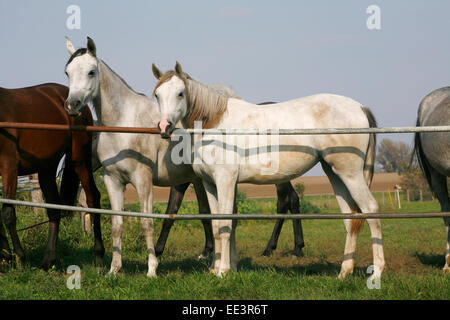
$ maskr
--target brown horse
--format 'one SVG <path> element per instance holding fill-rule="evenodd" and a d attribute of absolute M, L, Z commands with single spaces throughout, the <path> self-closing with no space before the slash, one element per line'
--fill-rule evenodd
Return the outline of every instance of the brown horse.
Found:
<path fill-rule="evenodd" d="M 85 132 L 18 129 L 0 129 L 0 171 L 3 181 L 3 198 L 16 199 L 17 176 L 38 173 L 40 186 L 46 202 L 51 203 L 73 205 L 80 180 L 86 193 L 88 207 L 100 208 L 100 194 L 95 184 L 92 172 L 91 152 L 92 134 Z M 92 125 L 93 120 L 89 108 L 85 108 L 77 117 L 69 117 L 64 108 L 64 103 L 68 95 L 69 90 L 66 86 L 51 83 L 26 88 L 14 89 L 0 88 L 0 122 L 13 122 L 80 125 Z M 18 265 L 23 265 L 25 260 L 24 251 L 20 243 L 16 228 L 16 217 L 15 210 L 12 205 L 4 204 L 2 210 L 2 223 L 0 223 L 0 258 L 12 259 L 8 241 L 3 226 L 3 222 L 9 231 Z M 56 257 L 56 246 L 61 215 L 60 210 L 48 209 L 47 213 L 49 218 L 49 235 L 42 266 L 45 270 L 54 263 Z M 94 232 L 95 240 L 94 249 L 96 257 L 96 262 L 99 267 L 103 267 L 104 248 L 101 235 L 100 216 L 94 215 Z M 58 164 L 64 153 L 66 156 L 65 165 L 59 194 L 55 177 Z"/>

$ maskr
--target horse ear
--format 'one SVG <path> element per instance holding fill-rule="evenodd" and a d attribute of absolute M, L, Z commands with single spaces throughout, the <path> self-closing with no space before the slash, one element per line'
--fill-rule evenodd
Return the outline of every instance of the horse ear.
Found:
<path fill-rule="evenodd" d="M 175 67 L 175 71 L 177 75 L 181 78 L 184 78 L 184 74 L 181 66 L 179 62 L 177 60 Z"/>
<path fill-rule="evenodd" d="M 76 51 L 75 48 L 72 43 L 70 39 L 67 36 L 65 37 L 66 41 L 66 47 L 68 51 L 71 55 Z"/>
<path fill-rule="evenodd" d="M 152 65 L 152 71 L 154 75 L 157 80 L 161 80 L 160 79 L 162 76 L 162 72 L 158 69 L 154 63 Z"/>
<path fill-rule="evenodd" d="M 89 37 L 87 37 L 88 41 L 87 42 L 87 48 L 90 53 L 95 57 L 96 55 L 96 46 L 93 40 Z"/>

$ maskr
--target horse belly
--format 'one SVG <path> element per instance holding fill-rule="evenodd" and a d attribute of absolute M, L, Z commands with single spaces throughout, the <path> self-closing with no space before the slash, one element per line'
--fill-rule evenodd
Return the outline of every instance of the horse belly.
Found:
<path fill-rule="evenodd" d="M 318 161 L 314 151 L 306 152 L 307 148 L 299 146 L 295 147 L 293 146 L 291 151 L 282 151 L 278 153 L 274 153 L 267 157 L 248 158 L 248 163 L 240 164 L 239 169 L 239 182 L 242 183 L 265 184 L 275 184 L 285 182 L 293 179 L 302 175 L 311 169 Z"/>

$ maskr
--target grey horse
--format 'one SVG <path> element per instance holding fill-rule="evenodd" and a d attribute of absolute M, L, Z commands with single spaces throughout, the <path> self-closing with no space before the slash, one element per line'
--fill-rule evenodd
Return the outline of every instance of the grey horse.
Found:
<path fill-rule="evenodd" d="M 415 133 L 415 151 L 421 168 L 433 192 L 439 200 L 442 212 L 450 212 L 450 200 L 448 192 L 447 177 L 450 177 L 450 132 L 432 132 L 430 133 Z M 446 87 L 436 90 L 427 95 L 420 104 L 418 111 L 417 126 L 446 126 L 450 125 L 450 87 Z M 446 232 L 447 240 L 445 257 L 446 261 L 443 271 L 450 272 L 450 236 L 449 232 L 450 222 L 450 217 L 445 217 Z"/>

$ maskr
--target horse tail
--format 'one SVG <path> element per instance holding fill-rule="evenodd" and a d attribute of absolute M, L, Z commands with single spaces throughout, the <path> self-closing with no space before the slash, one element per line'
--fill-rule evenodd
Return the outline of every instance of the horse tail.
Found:
<path fill-rule="evenodd" d="M 376 134 L 370 134 L 368 147 L 367 149 L 363 172 L 364 173 L 364 177 L 368 186 L 370 187 L 373 177 L 375 164 L 376 148 Z M 368 107 L 362 107 L 362 108 L 369 122 L 369 128 L 376 128 L 377 124 L 376 120 L 373 114 Z"/>
<path fill-rule="evenodd" d="M 65 156 L 65 159 L 63 163 L 62 174 L 60 188 L 60 193 L 61 203 L 65 205 L 74 205 L 76 198 L 78 194 L 79 180 L 72 163 L 71 154 L 69 151 Z M 64 211 L 64 215 L 70 215 L 74 212 L 70 211 Z"/>
<path fill-rule="evenodd" d="M 364 162 L 364 166 L 363 170 L 364 178 L 369 188 L 371 185 L 374 173 L 375 162 L 376 150 L 376 134 L 370 134 L 369 139 L 369 143 L 366 152 L 366 157 Z M 361 231 L 363 226 L 364 220 L 360 219 L 352 219 L 351 221 L 350 228 L 351 232 L 357 234 Z M 376 120 L 373 114 L 368 107 L 362 107 L 362 109 L 368 119 L 370 128 L 376 128 L 377 124 Z M 355 212 L 361 213 L 359 206 Z"/>
<path fill-rule="evenodd" d="M 423 150 L 423 149 L 420 137 L 420 133 L 416 132 L 414 136 L 414 152 L 418 160 L 418 163 L 421 169 L 424 174 L 432 192 L 433 192 L 433 189 L 431 185 L 431 172 L 430 168 L 431 166 L 427 159 Z M 419 116 L 416 123 L 417 128 L 420 124 Z"/>

